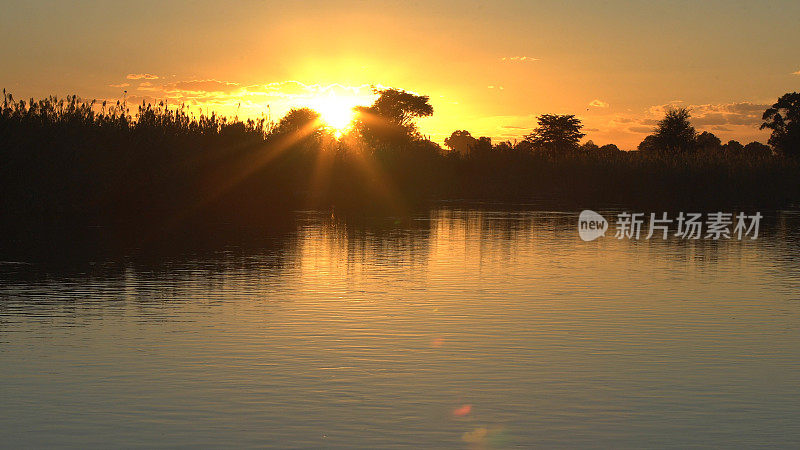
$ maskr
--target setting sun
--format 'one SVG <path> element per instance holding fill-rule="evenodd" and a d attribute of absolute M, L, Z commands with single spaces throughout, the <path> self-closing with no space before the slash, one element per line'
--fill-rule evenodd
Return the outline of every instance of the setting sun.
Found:
<path fill-rule="evenodd" d="M 332 93 L 329 95 L 317 98 L 310 101 L 308 106 L 320 114 L 320 120 L 327 126 L 333 129 L 336 134 L 340 134 L 349 127 L 353 120 L 355 113 L 354 108 L 360 105 L 369 104 L 369 101 L 356 97 L 340 96 Z"/>

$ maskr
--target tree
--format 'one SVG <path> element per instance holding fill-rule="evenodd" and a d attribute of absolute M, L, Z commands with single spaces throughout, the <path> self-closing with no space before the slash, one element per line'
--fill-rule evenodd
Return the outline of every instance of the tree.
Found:
<path fill-rule="evenodd" d="M 524 138 L 528 141 L 536 148 L 554 151 L 564 151 L 578 148 L 578 142 L 586 135 L 580 132 L 583 126 L 580 120 L 573 115 L 557 115 L 545 114 L 538 117 L 537 121 L 539 125 L 532 133 Z"/>
<path fill-rule="evenodd" d="M 662 152 L 669 153 L 676 153 L 689 152 L 695 148 L 696 138 L 696 132 L 689 122 L 690 114 L 688 108 L 671 108 L 666 111 L 665 117 L 659 121 L 653 134 L 652 149 Z"/>
<path fill-rule="evenodd" d="M 273 130 L 271 134 L 278 136 L 296 135 L 297 138 L 302 138 L 310 135 L 316 132 L 321 126 L 319 122 L 319 114 L 311 109 L 307 108 L 294 108 L 289 111 L 278 123 Z"/>
<path fill-rule="evenodd" d="M 394 89 L 375 90 L 374 93 L 381 94 L 371 107 L 356 107 L 356 114 L 355 127 L 367 141 L 395 142 L 410 139 L 417 138 L 418 134 L 414 119 L 433 115 L 433 108 L 429 103 L 429 97 L 417 95 L 402 90 Z"/>
<path fill-rule="evenodd" d="M 740 153 L 744 150 L 744 146 L 739 142 L 735 140 L 730 140 L 724 145 L 723 146 L 723 150 L 726 152 L 736 153 Z"/>
<path fill-rule="evenodd" d="M 490 137 L 481 136 L 477 139 L 476 144 L 473 151 L 478 154 L 487 154 L 491 152 L 493 147 L 491 141 Z"/>
<path fill-rule="evenodd" d="M 466 130 L 456 130 L 447 138 L 444 141 L 445 146 L 463 156 L 467 156 L 470 154 L 477 144 L 477 140 Z"/>
<path fill-rule="evenodd" d="M 580 145 L 581 150 L 588 152 L 595 152 L 599 150 L 599 146 L 598 146 L 591 140 L 589 140 L 581 146 Z"/>
<path fill-rule="evenodd" d="M 600 147 L 599 150 L 602 153 L 618 153 L 622 151 L 614 144 L 607 144 Z"/>
<path fill-rule="evenodd" d="M 519 153 L 524 153 L 531 152 L 535 149 L 534 148 L 533 144 L 528 140 L 527 139 L 523 139 L 515 144 L 513 147 L 514 151 L 515 151 Z"/>
<path fill-rule="evenodd" d="M 764 144 L 759 142 L 754 141 L 744 146 L 743 151 L 747 154 L 751 156 L 757 156 L 759 157 L 770 156 L 772 153 L 770 146 Z"/>
<path fill-rule="evenodd" d="M 587 141 L 587 142 L 580 146 L 580 149 L 588 153 L 601 154 L 609 154 L 616 153 L 622 151 L 614 144 L 606 144 L 600 147 L 591 140 Z"/>
<path fill-rule="evenodd" d="M 768 141 L 769 144 L 777 153 L 789 156 L 800 157 L 800 93 L 786 93 L 779 98 L 777 102 L 764 112 L 762 119 L 764 122 L 759 129 L 771 129 L 772 133 Z"/>
<path fill-rule="evenodd" d="M 659 151 L 657 139 L 655 135 L 647 135 L 643 140 L 637 147 L 637 150 L 641 152 L 654 153 Z"/>
<path fill-rule="evenodd" d="M 700 151 L 716 151 L 722 149 L 721 141 L 718 137 L 711 133 L 706 131 L 704 131 L 698 135 L 695 140 L 696 148 Z"/>
<path fill-rule="evenodd" d="M 514 151 L 514 147 L 515 147 L 514 143 L 508 140 L 506 140 L 495 145 L 493 149 L 496 152 L 509 152 Z"/>

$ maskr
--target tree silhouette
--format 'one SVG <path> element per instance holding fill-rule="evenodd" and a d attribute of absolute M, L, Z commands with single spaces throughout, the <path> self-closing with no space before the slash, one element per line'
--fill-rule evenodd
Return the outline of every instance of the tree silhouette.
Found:
<path fill-rule="evenodd" d="M 582 126 L 581 121 L 573 115 L 559 115 L 545 114 L 538 117 L 537 121 L 539 125 L 531 134 L 525 137 L 535 148 L 554 151 L 561 151 L 577 149 L 579 140 L 586 135 L 580 132 Z"/>
<path fill-rule="evenodd" d="M 743 151 L 749 155 L 754 156 L 761 157 L 770 156 L 772 153 L 770 146 L 754 141 L 744 146 Z"/>
<path fill-rule="evenodd" d="M 722 148 L 721 140 L 715 135 L 707 131 L 703 131 L 703 132 L 696 136 L 695 142 L 696 148 L 701 151 L 716 151 Z"/>
<path fill-rule="evenodd" d="M 474 151 L 481 154 L 485 154 L 491 152 L 493 148 L 490 137 L 482 136 L 477 139 Z"/>
<path fill-rule="evenodd" d="M 591 152 L 595 152 L 599 150 L 599 146 L 595 144 L 592 140 L 589 140 L 580 147 L 582 151 Z"/>
<path fill-rule="evenodd" d="M 762 119 L 764 122 L 759 129 L 771 129 L 772 133 L 768 142 L 777 153 L 795 157 L 800 156 L 800 93 L 786 93 L 779 98 L 777 102 L 764 112 Z"/>
<path fill-rule="evenodd" d="M 365 139 L 374 142 L 398 142 L 418 137 L 417 129 L 414 120 L 420 117 L 425 117 L 433 114 L 433 108 L 429 103 L 429 97 L 417 95 L 398 89 L 377 90 L 373 91 L 381 96 L 369 107 L 359 107 L 355 108 L 357 114 L 354 128 L 358 130 Z"/>
<path fill-rule="evenodd" d="M 614 144 L 607 144 L 600 147 L 598 151 L 603 152 L 609 154 L 613 154 L 623 152 Z"/>
<path fill-rule="evenodd" d="M 725 152 L 737 153 L 741 153 L 744 149 L 744 145 L 743 145 L 738 141 L 734 140 L 730 140 L 726 143 L 722 147 Z"/>
<path fill-rule="evenodd" d="M 656 136 L 651 134 L 647 136 L 638 144 L 637 149 L 638 151 L 648 153 L 654 153 L 659 151 L 658 143 Z"/>
<path fill-rule="evenodd" d="M 652 146 L 648 146 L 649 149 L 654 149 L 658 151 L 670 153 L 684 153 L 692 151 L 695 147 L 697 134 L 695 130 L 691 125 L 689 121 L 690 113 L 687 108 L 671 108 L 666 111 L 665 117 L 659 121 L 653 134 Z"/>
<path fill-rule="evenodd" d="M 471 152 L 475 147 L 478 141 L 466 130 L 456 130 L 449 137 L 444 140 L 444 144 L 453 151 L 463 156 L 469 156 Z"/>
<path fill-rule="evenodd" d="M 288 135 L 297 134 L 301 137 L 309 136 L 322 127 L 319 121 L 319 114 L 314 110 L 307 108 L 294 108 L 289 111 L 278 123 L 272 131 L 273 135 L 281 136 Z"/>

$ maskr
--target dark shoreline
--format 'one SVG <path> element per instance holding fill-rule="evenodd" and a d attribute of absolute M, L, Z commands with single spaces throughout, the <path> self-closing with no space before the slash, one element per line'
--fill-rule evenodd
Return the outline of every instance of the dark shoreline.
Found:
<path fill-rule="evenodd" d="M 277 123 L 232 121 L 212 115 L 195 117 L 183 110 L 141 104 L 135 121 L 124 104 L 97 111 L 95 106 L 75 98 L 16 102 L 6 95 L 0 117 L 0 248 L 5 253 L 31 247 L 46 251 L 70 247 L 124 248 L 162 245 L 200 248 L 238 239 L 256 229 L 279 233 L 291 228 L 295 210 L 331 211 L 334 215 L 355 218 L 362 216 L 410 217 L 435 205 L 489 205 L 493 207 L 576 211 L 611 207 L 650 212 L 666 211 L 775 210 L 800 204 L 800 159 L 759 144 L 741 147 L 697 138 L 690 150 L 661 149 L 626 152 L 609 145 L 536 146 L 535 140 L 492 145 L 488 138 L 473 139 L 465 151 L 447 150 L 417 134 L 412 123 L 361 124 L 359 131 L 337 138 L 318 125 L 312 110 L 295 110 Z M 425 106 L 428 98 L 411 96 Z M 385 91 L 393 95 L 410 95 L 399 91 Z"/>

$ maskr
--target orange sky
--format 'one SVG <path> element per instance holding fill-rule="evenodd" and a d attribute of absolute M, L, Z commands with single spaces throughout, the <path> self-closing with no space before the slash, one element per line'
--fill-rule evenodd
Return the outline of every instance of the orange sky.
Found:
<path fill-rule="evenodd" d="M 421 130 L 439 143 L 456 128 L 500 140 L 521 138 L 535 126 L 535 116 L 544 113 L 574 113 L 584 120 L 589 138 L 600 144 L 612 142 L 626 149 L 635 148 L 669 103 L 692 107 L 695 127 L 713 132 L 723 139 L 764 140 L 767 135 L 757 129 L 762 111 L 780 95 L 800 88 L 800 3 L 780 0 L 762 6 L 743 1 L 709 2 L 565 2 L 376 2 L 354 1 L 296 2 L 245 1 L 225 3 L 200 0 L 188 2 L 12 2 L 0 19 L 0 84 L 18 97 L 76 93 L 85 98 L 120 98 L 124 89 L 132 102 L 165 98 L 241 117 L 268 114 L 275 120 L 293 106 L 318 106 L 333 96 L 338 104 L 370 103 L 370 85 L 391 86 L 431 96 L 435 116 L 421 121 Z"/>

